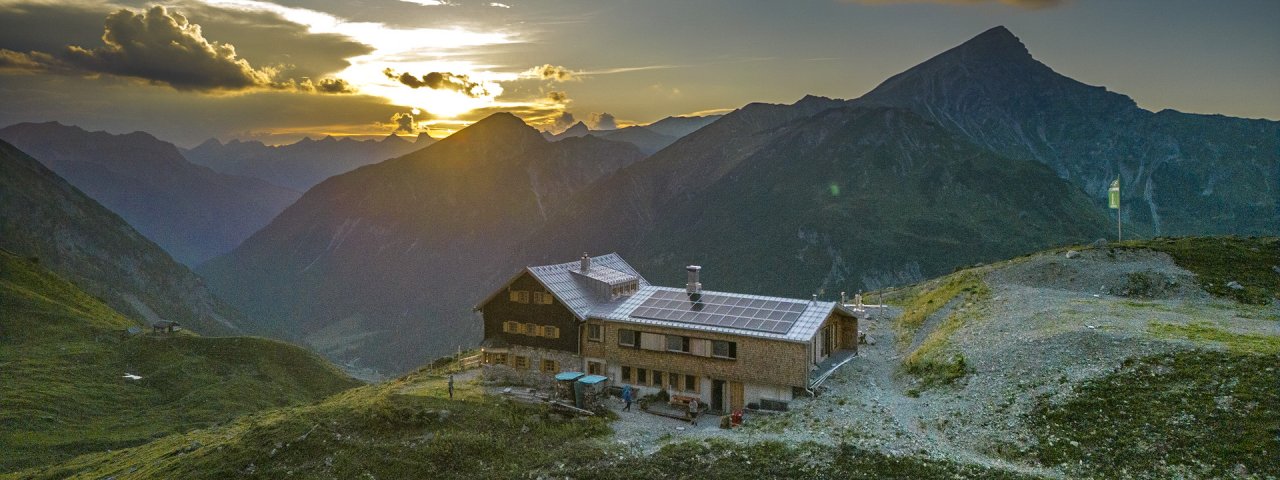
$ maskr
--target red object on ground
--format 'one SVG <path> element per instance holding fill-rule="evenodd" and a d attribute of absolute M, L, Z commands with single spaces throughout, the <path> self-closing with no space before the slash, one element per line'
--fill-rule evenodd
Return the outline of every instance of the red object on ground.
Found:
<path fill-rule="evenodd" d="M 731 415 L 731 424 L 734 426 L 740 426 L 743 421 L 743 414 L 742 410 L 734 410 Z"/>

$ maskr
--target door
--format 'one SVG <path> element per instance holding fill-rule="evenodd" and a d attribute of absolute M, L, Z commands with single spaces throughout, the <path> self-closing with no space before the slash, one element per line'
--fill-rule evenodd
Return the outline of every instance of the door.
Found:
<path fill-rule="evenodd" d="M 729 388 L 730 392 L 729 397 L 729 404 L 730 402 L 729 410 L 730 412 L 743 409 L 744 403 L 744 385 L 740 382 L 729 382 Z"/>
<path fill-rule="evenodd" d="M 710 407 L 715 410 L 723 412 L 725 409 L 724 401 L 726 397 L 724 393 L 726 381 L 713 379 L 712 383 L 711 402 Z"/>

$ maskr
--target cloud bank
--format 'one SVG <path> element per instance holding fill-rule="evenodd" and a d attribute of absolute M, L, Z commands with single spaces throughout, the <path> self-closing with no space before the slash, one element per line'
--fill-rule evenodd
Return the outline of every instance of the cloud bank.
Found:
<path fill-rule="evenodd" d="M 0 70 L 73 74 L 100 74 L 140 79 L 159 85 L 166 85 L 180 91 L 241 91 L 257 89 L 288 90 L 309 93 L 354 93 L 355 89 L 345 80 L 330 78 L 314 80 L 277 79 L 281 67 L 273 66 L 255 68 L 245 59 L 238 56 L 234 45 L 209 40 L 204 37 L 200 25 L 192 23 L 182 14 L 158 5 L 138 13 L 123 8 L 106 16 L 101 46 L 89 48 L 73 45 L 52 54 L 38 51 L 22 52 L 0 49 Z"/>
<path fill-rule="evenodd" d="M 1009 6 L 1031 10 L 1055 7 L 1065 4 L 1069 0 L 842 0 L 847 3 L 858 3 L 874 5 L 899 4 L 910 3 L 929 3 L 955 5 L 980 5 L 993 3 L 997 3 Z"/>

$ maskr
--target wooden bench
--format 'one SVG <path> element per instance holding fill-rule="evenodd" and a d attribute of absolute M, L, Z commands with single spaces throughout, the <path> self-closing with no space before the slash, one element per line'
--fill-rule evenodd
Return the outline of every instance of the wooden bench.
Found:
<path fill-rule="evenodd" d="M 682 406 L 687 408 L 688 404 L 699 397 L 694 396 L 680 395 L 671 395 L 669 399 L 669 404 L 672 406 Z"/>

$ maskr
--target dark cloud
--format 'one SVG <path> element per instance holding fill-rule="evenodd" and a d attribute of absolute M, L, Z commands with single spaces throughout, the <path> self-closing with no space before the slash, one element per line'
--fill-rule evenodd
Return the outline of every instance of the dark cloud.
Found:
<path fill-rule="evenodd" d="M 577 122 L 573 114 L 569 112 L 565 111 L 553 119 L 551 131 L 556 132 L 561 132 L 569 128 Z"/>
<path fill-rule="evenodd" d="M 154 6 L 140 14 L 124 9 L 118 10 L 107 17 L 102 38 L 104 45 L 90 49 L 71 45 L 59 56 L 66 64 L 85 71 L 139 78 L 171 86 L 178 90 L 240 90 L 272 86 L 275 70 L 255 68 L 237 55 L 234 45 L 206 40 L 199 25 L 191 23 L 181 13 L 171 13 L 163 6 Z"/>
<path fill-rule="evenodd" d="M 533 67 L 524 74 L 542 79 L 563 82 L 577 80 L 576 73 L 564 67 L 547 64 Z"/>
<path fill-rule="evenodd" d="M 395 79 L 402 84 L 415 89 L 424 87 L 438 90 L 442 89 L 455 91 L 473 97 L 480 97 L 490 95 L 486 88 L 480 83 L 471 81 L 467 75 L 444 72 L 430 72 L 420 78 L 406 72 L 398 74 L 388 67 L 383 73 L 389 78 Z"/>
<path fill-rule="evenodd" d="M 32 73 L 46 71 L 58 63 L 56 60 L 49 55 L 39 52 L 33 52 L 25 53 L 4 49 L 0 49 L 0 71 L 7 72 L 25 72 Z"/>
<path fill-rule="evenodd" d="M 547 99 L 557 103 L 563 103 L 569 100 L 567 93 L 563 91 L 552 91 L 547 94 Z"/>
<path fill-rule="evenodd" d="M 0 71 L 41 71 L 64 74 L 105 74 L 145 80 L 155 84 L 167 85 L 179 91 L 236 91 L 266 89 L 325 94 L 354 93 L 355 89 L 345 80 L 335 78 L 305 79 L 300 81 L 280 75 L 281 69 L 293 69 L 292 65 L 256 68 L 239 56 L 234 45 L 205 39 L 201 25 L 192 23 L 181 13 L 171 12 L 162 6 L 155 6 L 139 14 L 123 8 L 106 16 L 101 39 L 104 45 L 90 49 L 79 46 L 67 46 L 55 54 L 33 51 L 25 53 L 0 48 Z"/>
<path fill-rule="evenodd" d="M 613 115 L 606 112 L 607 113 L 593 113 L 591 114 L 587 123 L 592 130 L 612 130 L 617 129 L 616 119 Z"/>
<path fill-rule="evenodd" d="M 181 11 L 186 18 L 199 24 L 204 38 L 213 39 L 234 45 L 237 55 L 255 66 L 269 65 L 278 70 L 278 78 L 320 78 L 331 75 L 349 66 L 348 58 L 371 53 L 373 48 L 344 35 L 311 32 L 307 26 L 288 20 L 274 12 L 218 7 L 196 2 L 182 2 Z M 104 18 L 122 6 L 139 12 L 145 3 L 135 0 L 119 0 L 115 2 L 75 3 L 68 0 L 53 2 L 46 0 L 18 0 L 0 2 L 0 48 L 21 52 L 60 52 L 68 45 L 93 46 L 102 42 Z"/>
<path fill-rule="evenodd" d="M 310 79 L 305 79 L 301 82 L 297 82 L 295 88 L 299 91 L 311 93 L 332 94 L 345 94 L 356 93 L 355 88 L 346 81 L 338 78 L 323 78 L 314 82 Z"/>
<path fill-rule="evenodd" d="M 998 3 L 1010 6 L 1027 9 L 1038 9 L 1054 7 L 1067 3 L 1068 0 L 843 0 L 848 3 L 879 4 L 920 3 L 931 3 L 955 5 L 980 5 L 992 3 Z"/>
<path fill-rule="evenodd" d="M 402 133 L 410 135 L 416 134 L 420 131 L 413 115 L 409 113 L 396 113 L 392 115 L 389 126 L 395 126 L 393 133 Z"/>
<path fill-rule="evenodd" d="M 372 47 L 344 35 L 310 32 L 307 26 L 292 22 L 273 12 L 225 9 L 193 2 L 182 10 L 189 18 L 198 19 L 205 36 L 234 44 L 240 57 L 248 59 L 252 65 L 271 65 L 278 68 L 281 77 L 296 78 L 320 78 L 331 75 L 350 66 L 349 58 L 374 52 Z"/>

